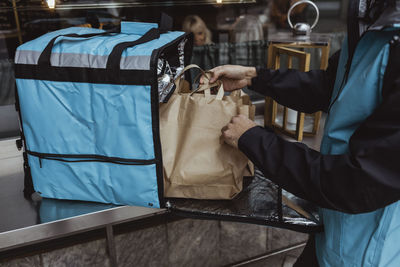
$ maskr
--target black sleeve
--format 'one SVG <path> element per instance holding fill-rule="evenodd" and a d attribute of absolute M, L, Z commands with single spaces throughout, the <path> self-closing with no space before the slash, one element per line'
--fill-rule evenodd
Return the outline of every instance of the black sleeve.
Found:
<path fill-rule="evenodd" d="M 294 143 L 286 141 L 275 134 L 271 130 L 258 127 L 251 128 L 239 138 L 239 147 L 255 164 L 266 176 L 286 190 L 303 198 L 311 201 L 322 207 L 349 213 L 360 213 L 372 211 L 392 203 L 400 199 L 400 77 L 396 72 L 400 65 L 400 51 L 396 54 L 391 54 L 390 58 L 399 61 L 396 68 L 392 61 L 388 66 L 392 71 L 386 73 L 383 91 L 383 101 L 373 114 L 364 121 L 351 137 L 349 144 L 349 153 L 341 155 L 324 155 L 300 143 Z"/>
<path fill-rule="evenodd" d="M 281 70 L 261 69 L 257 69 L 257 77 L 252 79 L 252 85 L 248 88 L 266 96 L 270 96 L 278 103 L 298 111 L 309 113 L 313 113 L 317 111 L 327 111 L 332 93 L 334 85 L 339 58 L 340 51 L 338 51 L 330 58 L 328 68 L 326 71 L 322 70 L 312 70 L 308 72 L 303 72 L 291 69 Z"/>

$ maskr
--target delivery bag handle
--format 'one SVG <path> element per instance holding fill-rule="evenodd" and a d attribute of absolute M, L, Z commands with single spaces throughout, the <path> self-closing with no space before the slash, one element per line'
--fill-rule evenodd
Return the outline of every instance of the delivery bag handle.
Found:
<path fill-rule="evenodd" d="M 82 34 L 74 34 L 76 33 L 58 35 L 53 38 L 52 38 L 43 51 L 40 55 L 38 61 L 38 65 L 43 66 L 51 66 L 50 60 L 52 51 L 52 49 L 56 41 L 59 37 L 65 37 L 84 38 L 88 38 L 96 36 L 104 35 L 112 33 L 117 33 L 115 32 L 105 31 L 103 32 L 98 33 Z M 80 39 L 75 39 L 78 40 Z"/>
<path fill-rule="evenodd" d="M 119 69 L 120 62 L 123 50 L 130 47 L 151 41 L 152 40 L 159 38 L 160 34 L 160 30 L 157 28 L 152 28 L 137 40 L 129 42 L 124 42 L 116 45 L 113 49 L 107 60 L 107 69 Z M 104 35 L 111 33 L 112 32 L 100 32 L 102 33 L 81 34 L 83 35 L 75 34 L 69 34 L 59 35 L 50 40 L 50 41 L 45 48 L 41 54 L 38 61 L 38 65 L 43 66 L 51 66 L 50 60 L 51 56 L 52 49 L 56 41 L 60 37 L 67 37 L 84 38 L 88 38 L 97 36 Z"/>
<path fill-rule="evenodd" d="M 123 50 L 127 48 L 159 38 L 161 32 L 165 32 L 169 30 L 172 26 L 172 18 L 162 12 L 160 20 L 160 27 L 151 29 L 138 39 L 134 41 L 130 42 L 124 42 L 119 44 L 114 47 L 112 51 L 107 60 L 107 69 L 114 68 L 119 69 L 119 64 Z M 80 34 L 74 34 L 76 33 L 58 35 L 51 39 L 41 54 L 38 61 L 38 65 L 45 66 L 51 66 L 50 62 L 52 49 L 56 41 L 60 37 L 87 38 L 114 33 L 120 33 L 120 31 L 105 31 L 100 33 Z"/>
<path fill-rule="evenodd" d="M 124 42 L 118 44 L 114 47 L 107 60 L 106 68 L 110 70 L 119 70 L 120 68 L 120 63 L 123 51 L 128 48 L 136 46 L 141 44 L 146 43 L 159 38 L 161 30 L 158 28 L 152 28 L 143 35 L 138 39 L 134 41 Z"/>
<path fill-rule="evenodd" d="M 159 24 L 159 28 L 153 28 L 148 31 L 138 39 L 134 41 L 125 42 L 118 44 L 114 47 L 107 60 L 106 68 L 110 70 L 120 70 L 120 63 L 123 51 L 128 48 L 136 46 L 140 44 L 146 43 L 159 38 L 162 33 L 168 32 L 172 28 L 173 22 L 172 18 L 165 13 L 161 13 L 160 21 Z"/>

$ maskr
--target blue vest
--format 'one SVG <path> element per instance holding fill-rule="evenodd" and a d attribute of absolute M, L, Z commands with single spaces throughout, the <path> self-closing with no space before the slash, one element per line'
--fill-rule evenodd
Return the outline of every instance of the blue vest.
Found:
<path fill-rule="evenodd" d="M 358 44 L 353 59 L 347 82 L 343 82 L 345 74 L 345 67 L 348 57 L 347 39 L 342 48 L 332 100 L 339 94 L 332 106 L 325 125 L 324 135 L 321 147 L 321 154 L 343 154 L 348 153 L 348 146 L 350 138 L 354 132 L 367 117 L 373 113 L 375 109 L 382 101 L 382 88 L 384 75 L 388 61 L 389 53 L 389 42 L 395 33 L 392 28 L 391 30 L 366 32 Z M 400 266 L 400 201 L 372 212 L 360 214 L 349 214 L 327 209 L 320 209 L 320 213 L 324 226 L 324 232 L 316 235 L 316 248 L 317 256 L 320 266 L 355 266 L 359 267 L 376 266 Z"/>

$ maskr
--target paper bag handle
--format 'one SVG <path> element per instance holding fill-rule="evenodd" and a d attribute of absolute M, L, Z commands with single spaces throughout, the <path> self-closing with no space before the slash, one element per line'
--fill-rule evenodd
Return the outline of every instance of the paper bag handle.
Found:
<path fill-rule="evenodd" d="M 194 64 L 189 64 L 191 65 L 186 66 L 179 75 L 175 78 L 174 82 L 177 89 L 175 90 L 177 93 L 181 93 L 179 92 L 178 92 L 180 88 L 180 85 L 181 79 L 185 72 L 190 69 L 195 68 L 199 69 L 202 74 L 204 72 L 198 65 Z"/>
<path fill-rule="evenodd" d="M 195 68 L 199 69 L 202 73 L 205 73 L 205 71 L 197 65 L 195 64 L 189 64 L 191 65 L 187 65 L 182 71 L 175 79 L 175 82 L 181 78 L 186 71 L 190 69 Z"/>
<path fill-rule="evenodd" d="M 216 96 L 216 100 L 222 100 L 224 95 L 223 83 L 219 80 L 211 84 L 207 83 L 201 85 L 190 94 L 191 95 L 192 95 L 197 92 L 201 92 L 204 91 L 206 96 L 212 95 L 210 93 L 210 89 L 214 87 L 218 86 L 218 92 Z"/>
<path fill-rule="evenodd" d="M 201 76 L 205 77 L 207 81 L 206 83 L 201 85 L 193 91 L 192 91 L 190 95 L 192 95 L 197 92 L 202 92 L 203 90 L 206 96 L 210 95 L 210 88 L 218 86 L 219 88 L 216 98 L 218 100 L 222 100 L 222 99 L 224 95 L 224 91 L 222 82 L 220 81 L 219 80 L 211 84 L 208 83 L 208 82 L 210 78 L 208 74 L 210 74 L 210 72 L 209 71 L 205 71 L 197 65 L 195 64 L 190 64 L 184 68 L 180 74 L 176 77 L 174 82 L 177 88 L 179 89 L 180 81 L 182 77 L 187 70 L 195 68 L 199 70 L 201 72 L 200 73 L 195 79 L 196 82 Z"/>

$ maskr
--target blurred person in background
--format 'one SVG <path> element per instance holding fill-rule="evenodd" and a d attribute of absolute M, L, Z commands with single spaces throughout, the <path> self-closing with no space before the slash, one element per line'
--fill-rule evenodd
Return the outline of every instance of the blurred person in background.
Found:
<path fill-rule="evenodd" d="M 211 38 L 211 33 L 204 22 L 199 16 L 195 15 L 189 15 L 184 19 L 182 27 L 185 32 L 194 34 L 194 45 L 196 46 L 200 46 L 210 44 L 212 43 Z"/>
<path fill-rule="evenodd" d="M 232 27 L 232 42 L 244 42 L 251 41 L 262 40 L 264 39 L 263 28 L 261 21 L 259 20 L 257 16 L 253 15 L 240 15 L 236 20 Z"/>

